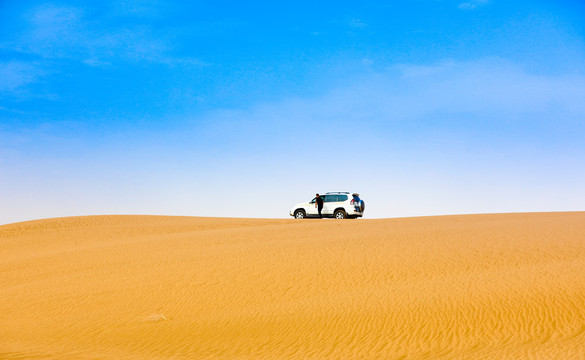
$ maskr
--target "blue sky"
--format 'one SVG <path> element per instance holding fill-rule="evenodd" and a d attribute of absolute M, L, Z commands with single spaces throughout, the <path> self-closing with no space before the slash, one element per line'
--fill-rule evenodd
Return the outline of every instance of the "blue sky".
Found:
<path fill-rule="evenodd" d="M 287 217 L 291 205 L 311 198 L 315 192 L 338 191 L 360 192 L 368 204 L 367 218 L 497 212 L 585 210 L 585 3 L 578 1 L 420 0 L 395 2 L 297 2 L 288 5 L 257 2 L 107 1 L 5 1 L 0 4 L 0 223 L 50 217 L 93 214 L 157 214 L 206 216 Z"/>

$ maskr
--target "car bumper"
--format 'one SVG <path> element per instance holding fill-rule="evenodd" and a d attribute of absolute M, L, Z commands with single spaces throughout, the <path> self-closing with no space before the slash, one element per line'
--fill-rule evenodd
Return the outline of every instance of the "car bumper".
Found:
<path fill-rule="evenodd" d="M 363 216 L 363 212 L 358 211 L 354 210 L 349 210 L 351 211 L 347 211 L 347 215 L 350 216 L 356 216 L 361 217 Z"/>

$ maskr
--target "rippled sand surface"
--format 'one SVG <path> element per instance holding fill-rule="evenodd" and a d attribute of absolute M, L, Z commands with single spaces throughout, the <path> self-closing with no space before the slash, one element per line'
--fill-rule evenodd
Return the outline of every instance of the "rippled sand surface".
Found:
<path fill-rule="evenodd" d="M 585 359 L 585 212 L 478 215 L 372 220 L 284 220 L 133 216 L 105 216 L 50 219 L 0 226 L 0 359 Z"/>

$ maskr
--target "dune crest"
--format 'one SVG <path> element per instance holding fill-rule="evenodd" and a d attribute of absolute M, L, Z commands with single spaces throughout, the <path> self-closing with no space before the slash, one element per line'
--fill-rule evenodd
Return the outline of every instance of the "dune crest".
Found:
<path fill-rule="evenodd" d="M 585 212 L 497 214 L 370 220 L 320 220 L 232 219 L 150 216 L 94 216 L 39 220 L 0 226 L 0 359 L 473 359 L 583 359 L 585 355 Z"/>

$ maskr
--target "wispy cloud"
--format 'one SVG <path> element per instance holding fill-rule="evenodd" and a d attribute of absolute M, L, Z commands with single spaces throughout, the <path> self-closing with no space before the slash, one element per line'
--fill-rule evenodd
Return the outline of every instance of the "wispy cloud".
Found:
<path fill-rule="evenodd" d="M 122 22 L 115 22 L 120 25 L 112 25 L 104 19 L 87 16 L 86 9 L 68 6 L 61 6 L 50 4 L 32 9 L 26 16 L 27 28 L 24 32 L 16 35 L 13 41 L 6 42 L 4 46 L 17 51 L 36 55 L 50 59 L 74 59 L 91 66 L 106 66 L 114 62 L 123 61 L 162 63 L 199 63 L 196 59 L 175 58 L 172 54 L 173 47 L 172 36 L 155 30 L 152 26 L 136 24 L 132 25 L 126 25 Z M 126 1 L 121 6 L 132 13 L 144 14 L 150 8 L 135 2 Z"/>
<path fill-rule="evenodd" d="M 490 3 L 490 0 L 472 0 L 461 3 L 457 6 L 461 9 L 468 10 L 472 10 L 478 8 L 478 7 L 486 5 Z"/>
<path fill-rule="evenodd" d="M 248 149 L 254 149 L 249 144 L 287 149 L 291 145 L 290 139 L 294 138 L 301 149 L 310 149 L 313 139 L 309 134 L 316 132 L 330 132 L 337 128 L 348 127 L 353 129 L 374 132 L 387 127 L 407 127 L 412 123 L 419 123 L 434 129 L 439 128 L 451 121 L 466 121 L 472 128 L 475 121 L 485 121 L 500 124 L 513 122 L 527 126 L 534 121 L 542 121 L 551 124 L 559 120 L 573 122 L 585 116 L 585 75 L 565 75 L 547 76 L 528 73 L 519 66 L 499 59 L 487 59 L 482 61 L 468 62 L 447 62 L 430 66 L 408 65 L 395 66 L 384 72 L 349 81 L 350 85 L 335 89 L 323 97 L 309 99 L 297 98 L 262 105 L 246 110 L 219 111 L 208 117 L 206 121 L 210 141 L 245 143 Z M 263 136 L 264 132 L 282 134 L 282 138 L 274 137 L 267 139 Z M 339 144 L 332 140 L 331 146 L 344 146 L 345 138 Z"/>
<path fill-rule="evenodd" d="M 361 19 L 357 18 L 354 18 L 350 20 L 349 25 L 352 28 L 364 28 L 367 26 L 365 22 Z"/>
<path fill-rule="evenodd" d="M 47 73 L 36 63 L 32 62 L 12 61 L 0 62 L 0 93 L 15 93 L 20 91 L 29 84 L 36 82 Z"/>
<path fill-rule="evenodd" d="M 398 67 L 402 72 L 403 81 L 416 90 L 416 97 L 422 97 L 420 110 L 434 111 L 439 110 L 454 112 L 464 112 L 471 111 L 494 114 L 500 111 L 510 114 L 542 112 L 553 113 L 557 111 L 569 111 L 578 114 L 585 114 L 585 105 L 578 101 L 576 95 L 585 95 L 585 76 L 576 74 L 558 75 L 545 75 L 531 74 L 519 66 L 499 59 L 484 59 L 486 60 L 465 63 L 449 62 L 433 66 L 417 66 L 407 65 Z"/>
<path fill-rule="evenodd" d="M 164 12 L 163 7 L 160 0 L 121 0 L 114 3 L 114 12 L 118 15 L 126 16 L 131 15 L 129 16 L 145 17 L 149 18 L 158 17 Z"/>
<path fill-rule="evenodd" d="M 71 56 L 71 52 L 77 52 L 83 42 L 82 35 L 84 31 L 82 20 L 83 14 L 81 10 L 73 7 L 60 7 L 52 5 L 46 5 L 36 8 L 28 13 L 25 17 L 27 22 L 27 29 L 24 33 L 16 34 L 15 38 L 11 45 L 13 49 L 23 52 L 36 54 L 46 58 L 59 58 Z"/>
<path fill-rule="evenodd" d="M 88 9 L 79 7 L 47 4 L 32 8 L 22 14 L 22 22 L 19 26 L 20 31 L 5 36 L 0 47 L 13 55 L 14 60 L 0 62 L 0 92 L 23 95 L 28 92 L 25 90 L 43 78 L 59 72 L 67 72 L 65 61 L 76 61 L 88 66 L 105 68 L 120 63 L 133 63 L 162 64 L 172 66 L 200 67 L 210 65 L 198 59 L 181 56 L 177 56 L 173 53 L 174 47 L 173 34 L 170 30 L 162 32 L 154 28 L 150 21 L 127 22 L 119 20 L 129 14 L 136 16 L 146 16 L 155 10 L 159 4 L 155 0 L 145 3 L 127 0 L 118 4 L 118 8 L 106 15 L 101 14 L 97 16 Z M 107 18 L 108 16 L 121 17 L 113 19 Z"/>

